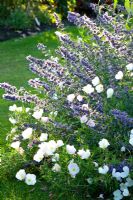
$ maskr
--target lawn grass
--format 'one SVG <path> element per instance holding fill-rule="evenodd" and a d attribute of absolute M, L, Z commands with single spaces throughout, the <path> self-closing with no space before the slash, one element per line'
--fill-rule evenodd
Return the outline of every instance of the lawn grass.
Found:
<path fill-rule="evenodd" d="M 18 87 L 22 86 L 26 88 L 28 88 L 29 87 L 27 82 L 29 79 L 34 77 L 34 75 L 29 71 L 28 67 L 28 63 L 25 58 L 28 55 L 30 55 L 41 58 L 43 56 L 42 53 L 37 50 L 36 45 L 40 42 L 45 44 L 50 49 L 54 49 L 57 45 L 58 44 L 57 39 L 54 33 L 54 29 L 37 35 L 28 37 L 26 38 L 16 39 L 0 43 L 0 82 L 7 82 Z M 13 180 L 9 180 L 7 176 L 2 178 L 7 180 L 5 181 L 0 181 L 0 200 L 24 200 L 22 199 L 28 200 L 35 199 L 33 200 L 50 199 L 49 194 L 48 194 L 40 189 L 43 186 L 38 183 L 36 187 L 30 187 L 25 184 L 20 182 L 18 183 L 14 176 Z M 13 102 L 7 101 L 2 99 L 2 95 L 3 93 L 0 89 L 0 144 L 2 153 L 6 152 L 6 142 L 5 138 L 8 131 L 10 127 L 10 124 L 8 118 L 8 111 L 9 105 L 13 105 Z M 72 31 L 72 27 L 69 28 L 69 30 Z"/>

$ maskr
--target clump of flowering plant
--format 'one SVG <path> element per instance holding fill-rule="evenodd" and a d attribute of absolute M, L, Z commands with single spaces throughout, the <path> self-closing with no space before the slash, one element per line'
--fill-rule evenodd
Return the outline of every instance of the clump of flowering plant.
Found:
<path fill-rule="evenodd" d="M 22 165 L 16 172 L 16 177 L 19 181 L 23 181 L 28 185 L 35 185 L 40 180 L 50 187 L 46 189 L 53 192 L 56 196 L 66 197 L 66 199 L 73 197 L 83 199 L 89 198 L 94 199 L 100 198 L 117 200 L 131 197 L 133 182 L 133 164 L 132 160 L 133 140 L 132 95 L 132 83 L 131 79 L 133 74 L 133 53 L 131 48 L 132 42 L 132 30 L 126 30 L 122 15 L 114 15 L 113 17 L 107 12 L 98 15 L 95 20 L 91 19 L 86 16 L 80 16 L 78 13 L 68 12 L 68 20 L 79 27 L 79 31 L 82 37 L 72 38 L 66 33 L 63 25 L 55 14 L 59 30 L 55 32 L 60 41 L 61 45 L 55 50 L 56 57 L 40 59 L 30 56 L 26 57 L 29 62 L 29 69 L 39 77 L 28 81 L 29 85 L 37 90 L 35 95 L 27 91 L 23 88 L 18 89 L 14 86 L 7 83 L 1 83 L 0 85 L 6 92 L 3 96 L 5 99 L 29 103 L 28 107 L 17 107 L 15 104 L 9 108 L 11 115 L 9 119 L 12 124 L 12 128 L 7 137 L 12 150 L 21 156 L 22 160 Z M 38 49 L 43 51 L 44 55 L 47 52 L 46 47 L 42 44 L 38 44 Z"/>

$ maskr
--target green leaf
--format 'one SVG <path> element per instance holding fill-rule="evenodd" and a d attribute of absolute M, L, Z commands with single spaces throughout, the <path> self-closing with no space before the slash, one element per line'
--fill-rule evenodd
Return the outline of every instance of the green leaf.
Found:
<path fill-rule="evenodd" d="M 128 13 L 129 15 L 131 11 L 131 9 L 130 0 L 125 0 L 125 7 Z"/>
<path fill-rule="evenodd" d="M 118 2 L 118 0 L 114 0 L 114 9 L 116 9 Z"/>

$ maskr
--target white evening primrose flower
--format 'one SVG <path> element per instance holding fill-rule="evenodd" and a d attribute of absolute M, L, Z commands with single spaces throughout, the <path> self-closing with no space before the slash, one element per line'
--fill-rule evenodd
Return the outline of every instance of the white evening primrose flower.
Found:
<path fill-rule="evenodd" d="M 100 194 L 98 198 L 103 199 L 104 199 L 104 195 L 102 194 Z"/>
<path fill-rule="evenodd" d="M 52 162 L 56 162 L 59 161 L 59 155 L 60 154 L 56 153 L 52 156 Z"/>
<path fill-rule="evenodd" d="M 121 152 L 125 152 L 126 150 L 125 146 L 122 146 L 121 148 Z"/>
<path fill-rule="evenodd" d="M 129 167 L 128 166 L 124 166 L 123 168 L 123 172 L 121 172 L 121 178 L 126 178 L 129 174 Z"/>
<path fill-rule="evenodd" d="M 94 161 L 93 163 L 95 167 L 98 167 L 98 163 Z"/>
<path fill-rule="evenodd" d="M 86 123 L 88 121 L 88 117 L 86 115 L 82 115 L 84 116 L 80 117 L 80 122 L 82 123 Z"/>
<path fill-rule="evenodd" d="M 54 93 L 52 99 L 54 100 L 58 100 L 58 97 L 56 93 Z"/>
<path fill-rule="evenodd" d="M 72 178 L 75 178 L 77 174 L 78 174 L 80 170 L 78 165 L 76 163 L 70 162 L 69 166 L 68 164 L 68 169 L 70 174 Z"/>
<path fill-rule="evenodd" d="M 46 151 L 46 153 L 49 157 L 49 155 L 53 155 L 53 154 L 56 150 L 57 146 L 56 142 L 54 140 L 50 140 L 47 144 Z"/>
<path fill-rule="evenodd" d="M 94 120 L 90 119 L 89 119 L 87 123 L 88 126 L 92 128 L 96 126 L 94 125 L 96 125 Z"/>
<path fill-rule="evenodd" d="M 81 158 L 82 159 L 88 159 L 90 156 L 90 150 L 86 150 L 86 151 L 83 149 L 79 150 L 77 153 Z"/>
<path fill-rule="evenodd" d="M 63 141 L 61 140 L 57 140 L 56 145 L 57 143 L 57 148 L 58 148 L 64 145 Z"/>
<path fill-rule="evenodd" d="M 115 177 L 119 182 L 121 179 L 121 173 L 120 172 L 116 172 L 116 170 L 117 169 L 113 168 L 112 173 L 112 177 Z"/>
<path fill-rule="evenodd" d="M 66 149 L 68 154 L 75 154 L 76 150 L 74 146 L 72 145 L 66 145 Z"/>
<path fill-rule="evenodd" d="M 132 187 L 133 185 L 133 178 L 132 180 L 129 176 L 126 180 L 125 186 L 126 185 L 128 187 Z"/>
<path fill-rule="evenodd" d="M 23 110 L 23 108 L 21 107 L 17 107 L 16 110 L 18 112 L 22 112 Z"/>
<path fill-rule="evenodd" d="M 107 174 L 108 170 L 109 172 L 109 167 L 106 165 L 102 166 L 104 167 L 99 167 L 98 170 L 100 174 Z"/>
<path fill-rule="evenodd" d="M 56 164 L 52 167 L 52 171 L 55 172 L 60 172 L 61 170 L 61 166 L 59 164 L 55 163 Z"/>
<path fill-rule="evenodd" d="M 16 178 L 19 180 L 21 180 L 21 181 L 25 179 L 26 175 L 26 173 L 24 169 L 20 169 L 16 174 Z"/>
<path fill-rule="evenodd" d="M 93 179 L 92 178 L 88 178 L 86 179 L 89 184 L 92 184 L 93 183 Z"/>
<path fill-rule="evenodd" d="M 79 102 L 83 101 L 83 96 L 79 95 L 78 94 L 77 99 Z"/>
<path fill-rule="evenodd" d="M 86 93 L 89 94 L 93 93 L 94 91 L 94 89 L 91 84 L 87 84 L 89 85 L 84 86 L 82 90 Z"/>
<path fill-rule="evenodd" d="M 73 102 L 75 98 L 75 94 L 70 94 L 67 96 L 67 100 L 70 102 Z"/>
<path fill-rule="evenodd" d="M 123 190 L 127 188 L 127 187 L 125 183 L 121 183 L 120 186 L 120 190 L 123 191 L 125 191 Z"/>
<path fill-rule="evenodd" d="M 98 94 L 99 93 L 103 92 L 104 89 L 102 84 L 100 84 L 95 87 L 95 88 Z"/>
<path fill-rule="evenodd" d="M 133 138 L 132 136 L 129 140 L 129 142 L 133 147 Z"/>
<path fill-rule="evenodd" d="M 41 122 L 45 123 L 49 122 L 49 118 L 47 117 L 41 117 Z"/>
<path fill-rule="evenodd" d="M 26 175 L 25 179 L 25 183 L 28 185 L 35 185 L 36 181 L 36 175 L 32 174 L 31 175 L 30 173 Z"/>
<path fill-rule="evenodd" d="M 41 162 L 42 161 L 44 157 L 44 153 L 39 149 L 35 155 L 34 154 L 33 160 L 35 160 L 37 162 Z"/>
<path fill-rule="evenodd" d="M 112 98 L 112 97 L 114 93 L 114 92 L 113 88 L 108 88 L 107 91 L 107 98 Z"/>
<path fill-rule="evenodd" d="M 40 139 L 41 143 L 43 141 L 46 141 L 48 138 L 48 134 L 46 133 L 42 133 L 39 139 Z"/>
<path fill-rule="evenodd" d="M 36 119 L 38 120 L 42 117 L 43 111 L 43 109 L 42 109 L 35 111 L 32 116 Z"/>
<path fill-rule="evenodd" d="M 119 200 L 123 199 L 123 196 L 120 190 L 116 190 L 113 192 L 114 198 L 114 200 Z"/>
<path fill-rule="evenodd" d="M 89 105 L 87 104 L 83 104 L 81 108 L 86 111 L 89 110 Z"/>
<path fill-rule="evenodd" d="M 98 86 L 96 85 L 100 84 L 100 80 L 98 76 L 96 77 L 92 80 L 92 85 L 94 86 Z"/>
<path fill-rule="evenodd" d="M 17 107 L 15 103 L 13 106 L 9 106 L 9 111 L 13 111 L 12 112 L 16 111 Z"/>
<path fill-rule="evenodd" d="M 123 76 L 123 72 L 121 71 L 120 71 L 115 75 L 115 79 L 118 80 L 122 80 Z"/>
<path fill-rule="evenodd" d="M 126 65 L 126 67 L 128 71 L 132 71 L 133 69 L 133 63 L 129 63 L 131 64 Z"/>
<path fill-rule="evenodd" d="M 102 139 L 101 141 L 100 139 L 99 146 L 100 148 L 105 149 L 110 145 L 107 139 Z"/>
<path fill-rule="evenodd" d="M 11 142 L 11 147 L 15 149 L 18 149 L 20 146 L 20 141 L 16 141 L 12 143 Z"/>
<path fill-rule="evenodd" d="M 26 109 L 26 113 L 30 111 L 30 108 L 27 107 Z"/>
<path fill-rule="evenodd" d="M 21 156 L 22 155 L 24 154 L 24 149 L 21 147 L 20 146 L 17 150 Z"/>
<path fill-rule="evenodd" d="M 15 133 L 17 129 L 17 127 L 16 129 L 15 127 L 11 129 L 11 133 Z"/>
<path fill-rule="evenodd" d="M 123 193 L 123 197 L 124 195 L 126 197 L 130 195 L 128 188 L 125 188 L 123 191 L 122 195 Z"/>
<path fill-rule="evenodd" d="M 33 132 L 32 128 L 29 128 L 25 129 L 22 133 L 23 139 L 27 139 L 31 138 L 32 134 L 32 130 Z"/>
<path fill-rule="evenodd" d="M 13 125 L 17 123 L 16 119 L 15 119 L 11 117 L 10 116 L 9 120 Z"/>

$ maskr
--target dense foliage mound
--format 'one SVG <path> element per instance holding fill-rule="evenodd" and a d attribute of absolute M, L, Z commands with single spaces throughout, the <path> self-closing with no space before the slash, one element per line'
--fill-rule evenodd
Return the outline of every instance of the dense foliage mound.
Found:
<path fill-rule="evenodd" d="M 15 104 L 9 107 L 11 114 L 9 119 L 12 124 L 12 128 L 6 139 L 11 149 L 10 156 L 3 155 L 1 167 L 2 171 L 1 175 L 7 176 L 16 176 L 17 179 L 29 185 L 35 185 L 35 183 L 41 181 L 46 185 L 45 191 L 50 193 L 52 199 L 112 199 L 117 200 L 124 199 L 131 199 L 133 182 L 133 159 L 132 155 L 133 149 L 133 121 L 132 114 L 133 97 L 132 93 L 133 59 L 132 43 L 133 31 L 125 29 L 125 21 L 122 14 L 112 15 L 110 11 L 98 15 L 95 21 L 85 16 L 80 16 L 78 13 L 68 12 L 68 20 L 78 26 L 80 35 L 77 37 L 67 34 L 63 25 L 55 13 L 56 22 L 59 29 L 56 33 L 59 39 L 61 44 L 59 48 L 55 50 L 56 57 L 50 54 L 46 47 L 42 44 L 38 44 L 38 49 L 44 53 L 44 59 L 40 59 L 30 56 L 26 57 L 29 62 L 29 69 L 40 77 L 28 80 L 29 85 L 34 88 L 31 92 L 27 91 L 23 88 L 18 89 L 14 86 L 7 83 L 1 83 L 0 85 L 6 92 L 3 96 L 5 99 L 29 103 L 28 108 L 27 106 L 17 107 Z"/>

